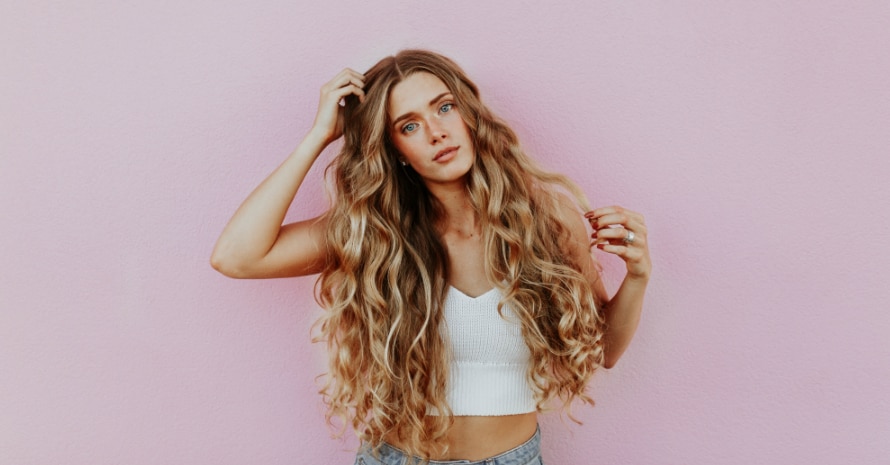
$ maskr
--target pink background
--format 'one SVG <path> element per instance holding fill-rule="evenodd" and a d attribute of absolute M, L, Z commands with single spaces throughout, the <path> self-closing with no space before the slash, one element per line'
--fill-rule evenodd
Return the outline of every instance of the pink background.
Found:
<path fill-rule="evenodd" d="M 207 263 L 215 239 L 238 204 L 292 149 L 312 123 L 319 86 L 346 65 L 363 71 L 382 56 L 410 46 L 433 48 L 457 59 L 478 83 L 488 104 L 513 125 L 528 151 L 552 169 L 571 174 L 596 205 L 621 204 L 647 214 L 655 269 L 641 326 L 633 345 L 615 368 L 598 376 L 591 387 L 598 406 L 577 409 L 585 425 L 572 427 L 553 414 L 541 418 L 548 464 L 876 464 L 890 461 L 890 291 L 890 217 L 886 184 L 890 178 L 890 8 L 886 1 L 611 1 L 535 2 L 426 1 L 203 2 L 4 2 L 0 8 L 0 221 L 0 464 L 352 464 L 354 441 L 330 439 L 314 378 L 324 370 L 324 348 L 310 343 L 309 328 L 321 311 L 311 298 L 314 278 L 240 282 L 218 275 Z M 317 165 L 289 217 L 303 218 L 326 207 Z M 621 262 L 603 256 L 613 291 L 621 276 Z"/>

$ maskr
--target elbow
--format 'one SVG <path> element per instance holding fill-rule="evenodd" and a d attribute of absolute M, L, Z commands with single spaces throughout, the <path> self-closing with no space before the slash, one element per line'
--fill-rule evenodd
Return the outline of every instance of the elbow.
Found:
<path fill-rule="evenodd" d="M 622 354 L 623 351 L 621 352 L 613 350 L 604 350 L 602 367 L 606 369 L 610 369 L 614 367 L 617 363 Z"/>
<path fill-rule="evenodd" d="M 242 268 L 238 266 L 232 261 L 226 258 L 216 251 L 210 256 L 210 264 L 212 268 L 227 277 L 239 279 L 245 277 Z"/>

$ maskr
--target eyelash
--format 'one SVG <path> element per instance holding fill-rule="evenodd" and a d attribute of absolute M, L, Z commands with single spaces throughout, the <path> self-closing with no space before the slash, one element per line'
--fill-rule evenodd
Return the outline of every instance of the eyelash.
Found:
<path fill-rule="evenodd" d="M 443 113 L 447 113 L 454 109 L 455 104 L 452 102 L 442 104 L 439 108 L 439 111 Z M 414 131 L 412 130 L 408 130 L 408 127 L 414 125 L 416 126 L 417 123 L 408 123 L 402 127 L 401 131 L 403 134 L 407 134 Z M 444 107 L 448 107 L 448 109 L 443 111 Z"/>

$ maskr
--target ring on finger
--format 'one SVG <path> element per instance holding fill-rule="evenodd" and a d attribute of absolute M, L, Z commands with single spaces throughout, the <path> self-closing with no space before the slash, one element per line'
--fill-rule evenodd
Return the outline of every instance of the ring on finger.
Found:
<path fill-rule="evenodd" d="M 623 241 L 625 245 L 632 245 L 635 240 L 635 233 L 632 231 L 628 230 L 626 235 Z"/>

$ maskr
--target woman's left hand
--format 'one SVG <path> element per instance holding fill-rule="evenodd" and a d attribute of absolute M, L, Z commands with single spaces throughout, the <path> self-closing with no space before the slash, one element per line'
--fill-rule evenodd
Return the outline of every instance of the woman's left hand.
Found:
<path fill-rule="evenodd" d="M 626 262 L 628 277 L 640 279 L 648 279 L 651 272 L 651 264 L 648 247 L 647 232 L 643 216 L 636 212 L 625 209 L 619 206 L 609 206 L 595 209 L 584 214 L 590 223 L 594 231 L 591 236 L 593 240 L 592 244 L 604 251 L 621 257 Z"/>

